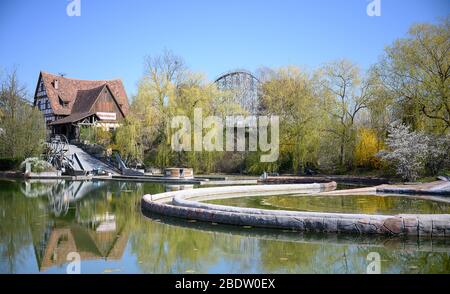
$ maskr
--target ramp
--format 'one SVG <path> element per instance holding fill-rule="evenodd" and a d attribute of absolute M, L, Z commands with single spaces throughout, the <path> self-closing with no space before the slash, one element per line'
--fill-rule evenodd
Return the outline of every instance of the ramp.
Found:
<path fill-rule="evenodd" d="M 114 155 L 115 159 L 119 166 L 120 172 L 121 170 L 122 175 L 129 176 L 144 176 L 144 173 L 140 172 L 140 171 L 128 168 L 124 162 L 123 161 L 121 157 L 118 153 L 115 153 Z"/>
<path fill-rule="evenodd" d="M 82 170 L 87 171 L 92 171 L 96 169 L 101 169 L 114 175 L 118 174 L 113 168 L 96 158 L 87 153 L 83 150 L 75 145 L 69 144 L 68 147 L 67 155 L 74 159 L 74 161 Z"/>

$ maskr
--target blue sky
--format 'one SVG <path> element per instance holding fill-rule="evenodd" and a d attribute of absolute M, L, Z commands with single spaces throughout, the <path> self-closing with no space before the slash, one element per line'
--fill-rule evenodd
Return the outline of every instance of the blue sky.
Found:
<path fill-rule="evenodd" d="M 122 78 L 129 97 L 136 93 L 137 83 L 143 72 L 144 56 L 159 54 L 166 48 L 183 57 L 191 69 L 205 73 L 211 79 L 226 71 L 236 68 L 245 68 L 253 71 L 262 66 L 277 67 L 292 64 L 313 69 L 328 61 L 344 57 L 352 60 L 365 69 L 376 62 L 384 47 L 397 38 L 405 36 L 408 29 L 415 22 L 435 22 L 450 14 L 450 0 L 381 0 L 381 17 L 368 17 L 365 10 L 370 0 L 277 0 L 230 0 L 226 1 L 204 0 L 123 0 L 81 0 L 81 17 L 70 17 L 65 13 L 69 0 L 0 0 L 0 68 L 7 69 L 17 67 L 20 80 L 25 84 L 32 96 L 40 70 L 56 73 L 64 73 L 70 77 L 86 79 L 105 79 Z"/>

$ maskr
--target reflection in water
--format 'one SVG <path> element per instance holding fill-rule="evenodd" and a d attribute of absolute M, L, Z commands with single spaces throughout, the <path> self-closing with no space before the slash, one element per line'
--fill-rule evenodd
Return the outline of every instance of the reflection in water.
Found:
<path fill-rule="evenodd" d="M 189 190 L 194 188 L 194 185 L 171 185 L 167 184 L 165 187 L 165 191 L 168 192 L 183 190 Z"/>
<path fill-rule="evenodd" d="M 50 267 L 67 263 L 66 257 L 71 252 L 78 252 L 82 260 L 99 259 L 121 259 L 128 239 L 127 233 L 123 231 L 126 223 L 122 222 L 117 223 L 115 214 L 109 211 L 108 206 L 102 208 L 102 199 L 97 197 L 95 192 L 99 191 L 101 195 L 105 195 L 107 203 L 113 203 L 111 192 L 106 189 L 109 183 L 101 181 L 67 181 L 63 180 L 47 181 L 40 181 L 36 180 L 24 182 L 25 189 L 20 189 L 26 197 L 46 197 L 48 201 L 48 209 L 56 218 L 48 222 L 44 230 L 40 232 L 32 229 L 34 247 L 39 270 L 43 271 Z M 67 216 L 71 205 L 74 211 L 73 215 Z M 87 195 L 94 196 L 89 199 L 81 200 Z M 120 183 L 118 188 L 123 189 L 125 183 Z"/>
<path fill-rule="evenodd" d="M 21 191 L 25 196 L 30 198 L 37 197 L 47 197 L 52 213 L 56 216 L 63 216 L 67 214 L 69 208 L 69 204 L 79 200 L 91 192 L 105 185 L 106 182 L 100 181 L 77 181 L 55 180 L 27 180 L 21 187 Z"/>
<path fill-rule="evenodd" d="M 34 249 L 38 270 L 43 271 L 49 268 L 67 263 L 67 254 L 71 252 L 78 252 L 83 260 L 101 259 L 108 260 L 121 260 L 128 240 L 126 209 L 115 209 L 128 206 L 131 202 L 120 196 L 122 191 L 141 191 L 141 184 L 137 183 L 131 184 L 116 182 L 93 181 L 39 180 L 33 180 L 24 182 L 3 182 L 1 194 L 3 215 L 2 220 L 2 239 L 8 234 L 20 240 L 11 243 L 12 247 L 23 247 L 22 240 L 26 235 L 26 243 L 31 243 Z M 15 254 L 18 248 L 11 251 L 7 250 L 1 254 L 9 257 L 7 269 L 2 259 L 2 272 L 15 272 L 15 266 L 17 262 Z M 133 206 L 127 210 L 133 212 L 137 206 Z M 19 217 L 24 219 L 23 223 L 17 221 Z M 31 239 L 27 232 L 31 231 Z"/>
<path fill-rule="evenodd" d="M 127 233 L 120 234 L 121 230 L 114 230 L 107 232 L 102 232 L 87 230 L 82 227 L 71 225 L 71 226 L 56 228 L 49 228 L 43 239 L 34 240 L 37 261 L 40 271 L 43 271 L 50 267 L 63 264 L 67 262 L 67 255 L 71 252 L 78 252 L 82 260 L 96 259 L 103 258 L 107 260 L 112 259 L 118 260 L 122 257 L 128 238 Z"/>
<path fill-rule="evenodd" d="M 190 222 L 179 219 L 162 217 L 158 215 L 149 215 L 154 224 L 151 228 L 153 235 L 148 239 L 154 244 L 171 244 L 168 251 L 156 256 L 142 254 L 143 263 L 146 267 L 144 272 L 158 272 L 160 262 L 163 257 L 167 264 L 176 264 L 177 268 L 169 267 L 165 268 L 163 272 L 180 272 L 193 271 L 199 273 L 209 272 L 218 273 L 224 272 L 214 266 L 218 263 L 232 273 L 366 273 L 367 264 L 367 255 L 371 252 L 379 252 L 382 258 L 382 273 L 450 273 L 450 239 L 422 239 L 398 237 L 305 233 L 299 232 L 217 225 L 203 222 Z M 139 247 L 138 241 L 135 246 Z M 206 244 L 207 248 L 202 247 Z"/>
<path fill-rule="evenodd" d="M 36 272 L 65 273 L 66 257 L 68 252 L 75 251 L 82 257 L 81 273 L 111 272 L 113 267 L 123 273 L 330 273 L 365 273 L 367 265 L 366 255 L 374 250 L 382 255 L 382 273 L 450 273 L 450 239 L 423 240 L 360 236 L 303 234 L 299 232 L 233 227 L 154 216 L 148 218 L 142 215 L 140 209 L 140 200 L 143 194 L 152 194 L 180 188 L 156 184 L 130 183 L 111 181 L 101 182 L 41 181 L 28 182 L 0 181 L 0 273 L 32 273 Z"/>
<path fill-rule="evenodd" d="M 217 204 L 244 207 L 252 207 L 265 209 L 322 212 L 353 213 L 380 214 L 386 214 L 390 215 L 401 214 L 446 214 L 450 213 L 450 200 L 448 197 L 426 196 L 413 196 L 403 195 L 399 196 L 389 195 L 344 195 L 318 196 L 301 195 L 297 196 L 272 196 L 250 197 L 244 197 L 225 199 L 211 200 L 206 202 Z"/>

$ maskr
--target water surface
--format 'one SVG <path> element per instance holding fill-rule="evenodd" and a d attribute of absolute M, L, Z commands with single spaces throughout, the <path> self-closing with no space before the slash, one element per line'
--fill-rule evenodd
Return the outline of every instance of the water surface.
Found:
<path fill-rule="evenodd" d="M 365 273 L 368 265 L 367 256 L 370 252 L 378 252 L 381 257 L 381 273 L 450 273 L 450 241 L 445 239 L 422 240 L 364 236 L 305 234 L 296 232 L 227 226 L 169 218 L 156 215 L 143 216 L 140 209 L 140 200 L 144 193 L 156 193 L 179 188 L 150 183 L 103 182 L 39 181 L 31 182 L 0 180 L 0 273 L 65 273 L 68 264 L 67 257 L 69 252 L 79 252 L 81 259 L 81 273 Z"/>
<path fill-rule="evenodd" d="M 323 196 L 313 195 L 309 196 L 305 195 L 298 195 L 296 196 L 274 196 L 246 197 L 225 199 L 211 200 L 205 202 L 216 204 L 243 207 L 251 207 L 264 209 L 319 212 L 356 213 L 393 215 L 398 214 L 450 214 L 450 199 L 446 197 L 413 196 L 401 195 L 397 196 L 387 195 L 343 195 Z"/>

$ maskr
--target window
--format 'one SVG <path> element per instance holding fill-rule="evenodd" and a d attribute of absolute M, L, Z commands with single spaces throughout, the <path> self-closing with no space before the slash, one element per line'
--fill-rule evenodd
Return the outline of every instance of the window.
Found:
<path fill-rule="evenodd" d="M 39 110 L 41 110 L 41 102 L 42 101 L 38 100 L 37 105 Z"/>
<path fill-rule="evenodd" d="M 61 97 L 58 96 L 58 100 L 60 105 L 63 107 L 67 107 L 68 106 L 68 102 L 62 100 Z"/>

